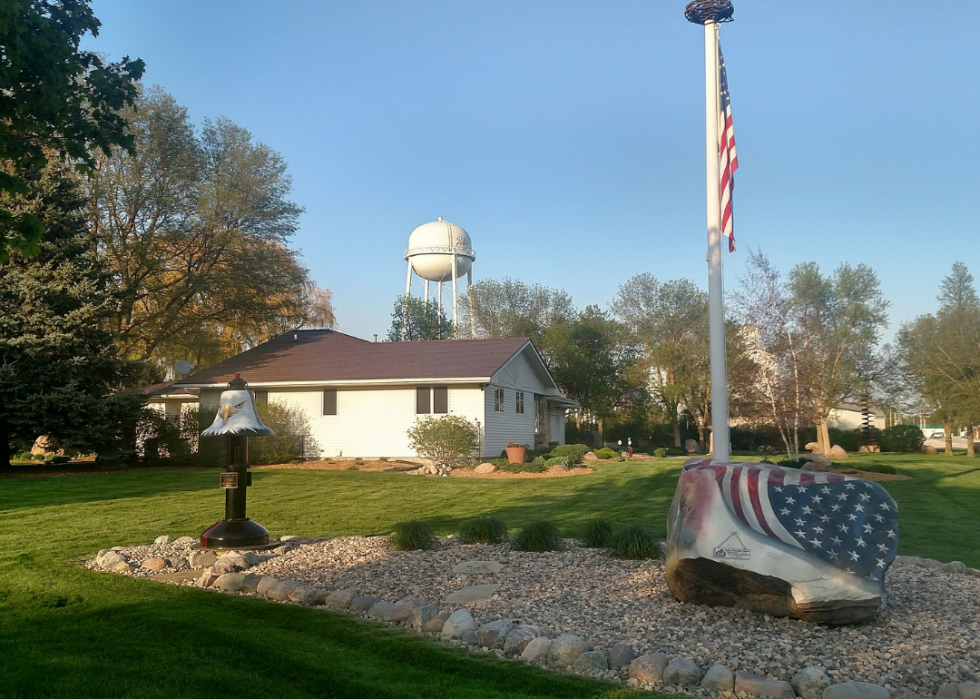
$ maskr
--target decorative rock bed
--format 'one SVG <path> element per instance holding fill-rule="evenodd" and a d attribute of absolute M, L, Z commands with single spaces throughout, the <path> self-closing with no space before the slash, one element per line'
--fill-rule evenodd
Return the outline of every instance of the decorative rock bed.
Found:
<path fill-rule="evenodd" d="M 515 552 L 505 545 L 463 545 L 451 536 L 433 551 L 391 551 L 384 537 L 340 537 L 322 540 L 283 536 L 281 546 L 271 551 L 215 554 L 191 549 L 197 539 L 160 537 L 152 544 L 101 551 L 84 565 L 90 569 L 341 611 L 405 627 L 483 653 L 669 693 L 719 697 L 767 697 L 815 699 L 914 699 L 918 695 L 949 699 L 980 699 L 980 572 L 963 564 L 900 556 L 887 575 L 888 606 L 871 622 L 855 626 L 829 627 L 737 610 L 677 603 L 666 588 L 662 562 L 618 560 L 568 539 L 566 551 L 551 553 Z M 470 602 L 450 603 L 461 593 Z"/>

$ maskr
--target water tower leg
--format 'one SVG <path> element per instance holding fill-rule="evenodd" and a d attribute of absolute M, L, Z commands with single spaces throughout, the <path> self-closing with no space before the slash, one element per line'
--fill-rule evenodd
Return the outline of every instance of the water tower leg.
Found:
<path fill-rule="evenodd" d="M 452 283 L 453 305 L 453 333 L 454 339 L 459 339 L 458 320 L 458 278 L 457 257 L 454 252 L 452 259 Z"/>
<path fill-rule="evenodd" d="M 476 323 L 474 313 L 474 298 L 472 278 L 472 267 L 467 273 L 467 285 L 470 325 L 471 339 L 476 339 Z"/>
<path fill-rule="evenodd" d="M 429 280 L 424 280 L 424 305 L 427 310 L 429 299 Z"/>
<path fill-rule="evenodd" d="M 411 259 L 408 260 L 405 300 L 405 304 L 403 314 L 403 323 L 401 331 L 401 340 L 404 341 L 407 339 L 407 332 L 409 316 L 409 306 L 411 286 L 411 278 L 413 269 Z"/>
<path fill-rule="evenodd" d="M 439 332 L 439 337 L 441 340 L 441 334 L 442 302 L 442 298 L 443 284 L 440 280 L 437 285 L 437 325 Z"/>

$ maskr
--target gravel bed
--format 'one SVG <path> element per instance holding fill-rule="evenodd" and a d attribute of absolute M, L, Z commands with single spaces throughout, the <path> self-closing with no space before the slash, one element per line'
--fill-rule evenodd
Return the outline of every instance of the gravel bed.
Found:
<path fill-rule="evenodd" d="M 505 545 L 463 545 L 452 537 L 441 540 L 437 550 L 404 552 L 388 549 L 385 537 L 339 537 L 305 544 L 253 566 L 249 572 L 331 589 L 350 589 L 392 601 L 408 596 L 439 603 L 451 592 L 472 584 L 500 583 L 500 590 L 485 604 L 468 606 L 478 624 L 501 619 L 577 634 L 589 640 L 597 650 L 607 650 L 617 643 L 629 644 L 640 654 L 661 651 L 672 657 L 690 657 L 704 668 L 716 663 L 784 681 L 806 666 L 824 666 L 834 683 L 854 680 L 879 684 L 889 688 L 905 687 L 930 697 L 945 683 L 973 679 L 972 673 L 980 674 L 980 577 L 897 560 L 886 575 L 887 606 L 873 622 L 847 627 L 827 627 L 735 609 L 677 603 L 667 589 L 661 561 L 621 561 L 567 539 L 565 551 L 549 553 L 515 552 Z M 181 556 L 187 545 L 179 543 L 123 548 L 134 564 L 150 557 Z M 498 574 L 458 575 L 450 572 L 458 562 L 493 559 L 504 566 Z M 459 606 L 443 606 L 443 611 L 452 611 Z M 146 575 L 137 567 L 131 574 Z M 93 560 L 85 565 L 98 570 Z"/>

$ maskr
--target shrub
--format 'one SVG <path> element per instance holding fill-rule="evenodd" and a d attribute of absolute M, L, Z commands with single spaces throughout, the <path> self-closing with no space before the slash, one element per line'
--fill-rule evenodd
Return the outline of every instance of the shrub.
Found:
<path fill-rule="evenodd" d="M 662 547 L 649 528 L 639 523 L 632 523 L 615 529 L 610 538 L 609 547 L 612 554 L 620 558 L 633 559 L 641 559 L 660 558 L 662 554 Z"/>
<path fill-rule="evenodd" d="M 668 447 L 666 450 L 666 456 L 686 456 L 687 452 L 685 448 L 679 447 Z"/>
<path fill-rule="evenodd" d="M 610 448 L 604 447 L 595 451 L 595 455 L 600 459 L 615 459 L 619 457 L 618 453 Z"/>
<path fill-rule="evenodd" d="M 459 534 L 462 541 L 467 544 L 480 543 L 500 543 L 507 536 L 507 529 L 505 523 L 501 519 L 484 515 L 465 522 L 460 529 Z"/>
<path fill-rule="evenodd" d="M 588 446 L 583 444 L 567 444 L 560 445 L 551 450 L 550 457 L 566 456 L 570 456 L 574 458 L 574 463 L 578 463 L 586 453 L 590 450 Z"/>
<path fill-rule="evenodd" d="M 363 458 L 360 457 L 356 457 L 354 460 L 354 464 L 360 465 L 364 463 Z"/>
<path fill-rule="evenodd" d="M 433 528 L 428 522 L 416 520 L 396 523 L 389 541 L 390 547 L 401 550 L 426 550 L 435 547 L 435 537 Z"/>
<path fill-rule="evenodd" d="M 41 454 L 35 454 L 30 457 L 32 461 L 36 461 L 41 462 L 45 461 L 45 455 Z"/>
<path fill-rule="evenodd" d="M 66 463 L 70 461 L 70 457 L 63 455 L 48 455 L 46 459 L 46 464 L 57 465 Z"/>
<path fill-rule="evenodd" d="M 388 458 L 384 456 L 382 456 L 378 458 L 379 463 L 380 462 L 387 462 L 388 460 Z"/>
<path fill-rule="evenodd" d="M 502 459 L 494 459 L 489 462 L 497 466 L 498 470 L 506 472 L 515 473 L 527 472 L 530 473 L 541 473 L 548 469 L 545 460 L 513 464 L 509 463 L 508 459 L 504 458 Z"/>
<path fill-rule="evenodd" d="M 511 548 L 518 551 L 539 552 L 562 550 L 562 544 L 560 530 L 552 523 L 545 520 L 536 520 L 526 525 L 514 538 L 511 544 Z"/>
<path fill-rule="evenodd" d="M 609 546 L 611 538 L 617 526 L 616 523 L 604 518 L 594 517 L 589 520 L 586 524 L 583 542 L 586 547 L 595 548 L 605 548 Z"/>
<path fill-rule="evenodd" d="M 576 465 L 576 462 L 572 456 L 558 456 L 545 460 L 545 466 L 549 468 L 558 465 L 562 465 L 571 468 Z"/>
<path fill-rule="evenodd" d="M 308 415 L 305 410 L 296 405 L 275 400 L 266 404 L 260 403 L 256 405 L 259 416 L 263 423 L 276 433 L 273 437 L 249 438 L 249 463 L 254 464 L 263 464 L 284 463 L 297 459 L 303 459 L 309 453 L 319 453 L 319 446 L 311 435 L 311 427 Z"/>
<path fill-rule="evenodd" d="M 350 465 L 344 470 L 351 471 L 357 471 L 359 470 L 357 466 L 355 465 Z"/>
<path fill-rule="evenodd" d="M 914 453 L 918 453 L 926 440 L 924 434 L 918 426 L 909 424 L 896 424 L 886 429 L 882 434 L 881 447 L 882 451 Z"/>
<path fill-rule="evenodd" d="M 659 458 L 663 458 L 667 456 L 668 450 L 666 447 L 661 447 L 654 449 L 653 454 Z"/>
<path fill-rule="evenodd" d="M 96 458 L 96 463 L 103 465 L 115 465 L 119 466 L 133 464 L 136 460 L 136 454 L 135 450 L 117 450 L 115 451 L 100 452 Z"/>
<path fill-rule="evenodd" d="M 414 426 L 407 431 L 411 447 L 419 456 L 452 468 L 466 466 L 471 460 L 478 443 L 478 428 L 471 422 L 460 415 L 446 415 L 439 417 L 430 417 L 418 418 Z"/>

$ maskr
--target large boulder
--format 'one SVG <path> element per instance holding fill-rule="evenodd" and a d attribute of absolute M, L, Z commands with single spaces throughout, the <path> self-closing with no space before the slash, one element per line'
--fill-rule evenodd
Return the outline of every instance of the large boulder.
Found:
<path fill-rule="evenodd" d="M 827 455 L 829 458 L 839 460 L 847 460 L 849 457 L 848 453 L 843 448 L 838 445 L 833 445 L 829 451 Z"/>
<path fill-rule="evenodd" d="M 712 464 L 707 458 L 688 460 L 679 480 L 668 518 L 666 577 L 671 592 L 682 602 L 723 606 L 737 606 L 777 616 L 787 616 L 816 623 L 841 624 L 860 622 L 873 618 L 882 604 L 885 574 L 897 553 L 897 506 L 885 489 L 876 483 L 834 473 L 815 473 L 757 463 Z"/>
<path fill-rule="evenodd" d="M 685 449 L 688 454 L 697 454 L 700 450 L 700 444 L 696 440 L 692 439 L 687 439 L 685 442 Z"/>
<path fill-rule="evenodd" d="M 548 666 L 567 669 L 576 661 L 581 654 L 592 650 L 591 644 L 574 634 L 564 633 L 557 637 L 551 645 L 548 656 Z"/>

